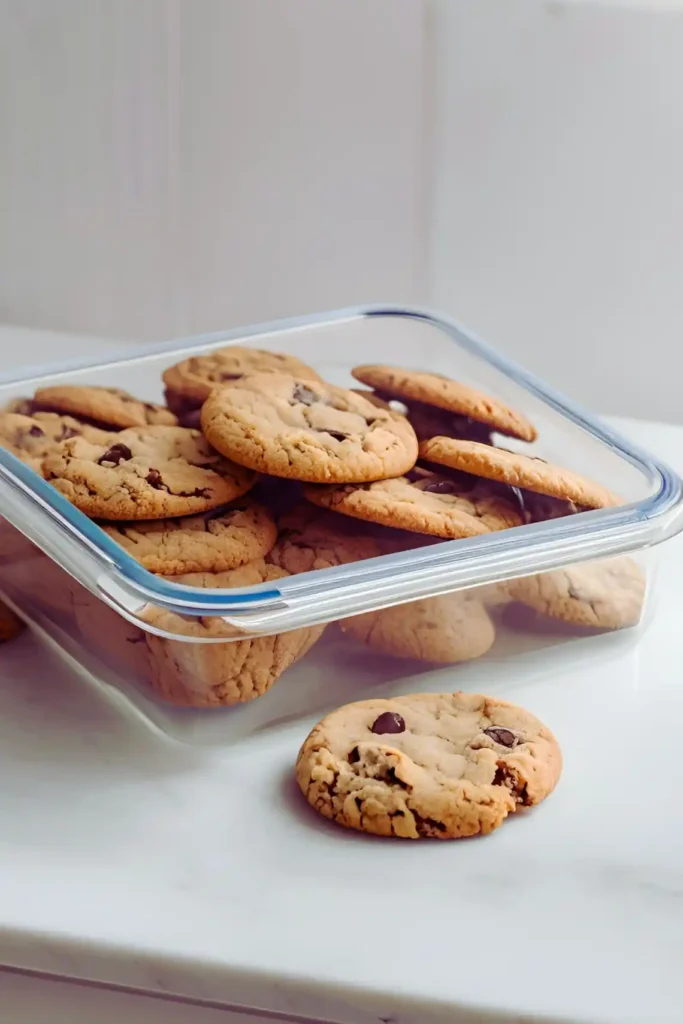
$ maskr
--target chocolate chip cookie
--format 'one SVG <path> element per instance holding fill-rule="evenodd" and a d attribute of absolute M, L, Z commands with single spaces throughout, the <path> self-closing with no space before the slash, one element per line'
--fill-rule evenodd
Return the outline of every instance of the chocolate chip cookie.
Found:
<path fill-rule="evenodd" d="M 203 512 L 227 503 L 247 492 L 255 482 L 255 474 L 231 462 L 212 449 L 200 432 L 180 427 L 157 426 L 144 428 L 132 428 L 116 435 L 109 445 L 92 443 L 80 437 L 64 441 L 58 451 L 44 460 L 42 467 L 45 478 L 87 515 L 96 518 L 116 520 L 160 519 Z"/>
<path fill-rule="evenodd" d="M 457 692 L 452 694 L 416 694 L 384 700 L 368 700 L 348 705 L 329 714 L 312 731 L 301 748 L 296 765 L 296 779 L 304 795 L 314 809 L 343 826 L 383 836 L 454 838 L 490 833 L 518 809 L 538 804 L 553 791 L 563 767 L 560 749 L 550 730 L 528 711 L 503 701 L 475 694 Z"/>
<path fill-rule="evenodd" d="M 62 441 L 75 437 L 82 437 L 93 443 L 109 443 L 112 435 L 107 432 L 83 423 L 69 416 L 45 412 L 35 412 L 31 417 L 16 413 L 0 413 L 0 445 L 40 473 L 43 459 L 49 454 L 57 450 Z"/>
<path fill-rule="evenodd" d="M 177 705 L 196 707 L 227 706 L 250 701 L 266 693 L 287 669 L 306 654 L 322 635 L 325 626 L 313 626 L 276 635 L 251 639 L 235 639 L 222 643 L 190 643 L 147 634 L 147 644 L 151 654 L 151 681 L 156 692 L 166 700 Z M 211 574 L 205 573 L 174 577 L 174 582 L 195 587 L 228 589 L 251 586 L 265 582 L 275 581 L 290 575 L 284 570 L 257 560 L 230 572 Z M 239 635 L 221 618 L 186 618 L 157 608 L 149 610 L 147 618 L 151 624 L 170 633 L 208 640 Z"/>
<path fill-rule="evenodd" d="M 105 532 L 146 568 L 152 572 L 168 576 L 206 572 L 218 573 L 228 571 L 267 554 L 274 545 L 277 535 L 277 527 L 271 515 L 262 505 L 245 496 L 229 505 L 196 515 L 173 519 L 118 523 L 114 525 L 102 525 Z"/>
<path fill-rule="evenodd" d="M 339 624 L 343 632 L 373 649 L 394 657 L 423 660 L 431 663 L 453 664 L 478 658 L 490 649 L 495 639 L 495 629 L 483 603 L 463 593 L 453 593 L 416 601 L 366 613 L 341 620 Z"/>
<path fill-rule="evenodd" d="M 622 504 L 622 500 L 600 485 L 570 470 L 553 465 L 540 458 L 517 453 L 475 442 L 443 437 L 436 437 L 420 444 L 420 456 L 431 463 L 436 463 L 515 487 L 537 492 L 582 506 L 595 509 Z"/>
<path fill-rule="evenodd" d="M 505 498 L 480 481 L 466 483 L 426 472 L 414 480 L 404 477 L 360 485 L 324 486 L 305 486 L 304 496 L 314 504 L 360 519 L 419 533 L 429 534 L 447 539 L 464 538 L 521 525 L 523 521 L 518 506 Z"/>
<path fill-rule="evenodd" d="M 303 502 L 278 520 L 278 535 L 276 543 L 266 558 L 267 562 L 280 567 L 293 574 L 336 566 L 379 556 L 382 552 L 379 544 L 371 537 L 365 534 L 350 520 Z"/>
<path fill-rule="evenodd" d="M 212 393 L 202 407 L 202 425 L 205 435 L 213 446 L 242 465 L 276 476 L 305 481 L 322 482 L 370 481 L 399 475 L 412 467 L 417 459 L 417 441 L 413 429 L 404 417 L 389 410 L 378 408 L 357 394 L 334 386 L 279 374 L 258 374 L 238 381 Z"/>
<path fill-rule="evenodd" d="M 131 427 L 140 427 L 148 425 L 175 425 L 177 421 L 176 417 L 167 407 L 141 401 L 127 392 L 117 388 L 90 386 L 62 385 L 42 388 L 35 392 L 34 401 L 36 408 L 50 410 L 84 419 L 94 424 L 116 430 Z"/>
<path fill-rule="evenodd" d="M 352 373 L 355 379 L 379 391 L 384 397 L 389 396 L 407 402 L 421 402 L 489 426 L 492 430 L 527 441 L 534 441 L 538 435 L 536 429 L 524 415 L 509 407 L 499 400 L 461 383 L 439 375 L 379 365 L 366 365 L 353 368 Z"/>
<path fill-rule="evenodd" d="M 641 618 L 646 592 L 646 578 L 641 568 L 628 557 L 619 557 L 584 563 L 545 573 L 509 581 L 505 585 L 510 597 L 542 614 L 576 626 L 607 630 L 614 630 L 636 625 Z"/>
<path fill-rule="evenodd" d="M 168 368 L 162 376 L 166 389 L 166 400 L 172 410 L 182 416 L 199 408 L 214 389 L 252 374 L 273 373 L 286 374 L 315 381 L 321 380 L 316 371 L 295 357 L 285 354 L 237 346 L 230 346 L 205 354 L 188 358 Z"/>

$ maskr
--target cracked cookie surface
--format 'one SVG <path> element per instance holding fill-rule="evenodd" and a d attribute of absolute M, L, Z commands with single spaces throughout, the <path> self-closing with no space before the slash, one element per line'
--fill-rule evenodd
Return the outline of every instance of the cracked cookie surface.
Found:
<path fill-rule="evenodd" d="M 415 532 L 451 539 L 470 537 L 523 524 L 518 506 L 500 496 L 484 482 L 460 481 L 422 471 L 415 481 L 402 477 L 364 485 L 326 486 L 308 486 L 304 488 L 305 498 L 315 504 L 360 519 Z"/>
<path fill-rule="evenodd" d="M 542 459 L 471 441 L 442 437 L 436 437 L 420 444 L 420 457 L 432 463 L 440 464 L 494 481 L 576 503 L 576 505 L 594 509 L 619 505 L 622 500 L 602 486 L 570 470 L 556 466 Z"/>
<path fill-rule="evenodd" d="M 175 412 L 184 415 L 201 406 L 212 390 L 253 374 L 272 373 L 286 374 L 311 380 L 321 380 L 317 372 L 294 356 L 257 349 L 238 346 L 229 346 L 209 353 L 190 357 L 166 369 L 163 374 L 163 380 L 167 390 L 167 400 Z"/>
<path fill-rule="evenodd" d="M 296 506 L 278 520 L 278 535 L 276 543 L 266 558 L 267 562 L 278 566 L 294 574 L 346 564 L 379 556 L 382 552 L 381 546 L 370 536 L 364 535 L 350 520 L 304 502 Z"/>
<path fill-rule="evenodd" d="M 265 507 L 246 496 L 226 506 L 197 515 L 171 519 L 164 519 L 103 525 L 105 532 L 146 568 L 152 572 L 169 576 L 192 573 L 228 571 L 267 554 L 275 542 L 278 533 L 275 521 Z"/>
<path fill-rule="evenodd" d="M 621 556 L 567 567 L 562 569 L 509 581 L 503 585 L 511 598 L 542 614 L 576 626 L 613 630 L 636 625 L 641 618 L 646 594 L 646 576 L 637 563 L 626 557 Z"/>
<path fill-rule="evenodd" d="M 212 445 L 235 461 L 259 471 L 286 478 L 317 482 L 335 482 L 376 480 L 398 475 L 413 467 L 417 457 L 417 439 L 411 426 L 402 415 L 377 407 L 359 395 L 341 388 L 285 375 L 261 374 L 243 378 L 232 385 L 213 392 L 202 407 L 202 429 Z"/>
<path fill-rule="evenodd" d="M 62 441 L 75 437 L 82 437 L 94 443 L 108 443 L 112 435 L 107 432 L 83 423 L 69 416 L 46 412 L 35 412 L 31 417 L 16 413 L 0 413 L 0 445 L 40 473 L 43 459 L 58 449 Z"/>
<path fill-rule="evenodd" d="M 344 826 L 383 836 L 454 838 L 490 833 L 519 808 L 538 804 L 553 791 L 563 767 L 560 749 L 551 731 L 529 712 L 506 702 L 476 694 L 458 692 L 451 694 L 420 694 L 352 703 L 329 714 L 313 729 L 301 748 L 296 765 L 296 779 L 303 794 L 316 811 Z"/>
<path fill-rule="evenodd" d="M 91 443 L 82 438 L 74 438 L 63 442 L 58 451 L 43 461 L 42 468 L 45 478 L 82 511 L 93 518 L 117 520 L 157 519 L 203 512 L 227 503 L 247 492 L 255 482 L 255 474 L 229 461 L 213 449 L 199 432 L 180 427 L 158 426 L 125 430 L 112 437 L 109 445 Z"/>
<path fill-rule="evenodd" d="M 352 371 L 353 378 L 375 389 L 385 398 L 389 396 L 408 403 L 418 402 L 444 410 L 489 426 L 492 430 L 527 441 L 536 440 L 537 432 L 532 423 L 523 415 L 499 400 L 464 384 L 446 377 L 429 373 L 373 364 L 355 367 Z"/>
<path fill-rule="evenodd" d="M 37 408 L 49 410 L 84 418 L 99 425 L 117 429 L 150 425 L 176 425 L 177 421 L 176 416 L 167 408 L 154 403 L 143 402 L 127 392 L 117 388 L 93 386 L 60 385 L 43 388 L 36 391 L 33 401 Z"/>

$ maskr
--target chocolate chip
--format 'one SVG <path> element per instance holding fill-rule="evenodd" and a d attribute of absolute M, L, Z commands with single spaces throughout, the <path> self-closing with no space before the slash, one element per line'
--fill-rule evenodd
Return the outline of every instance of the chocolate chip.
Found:
<path fill-rule="evenodd" d="M 301 403 L 307 406 L 311 406 L 320 400 L 319 398 L 312 390 L 301 384 L 297 383 L 293 388 L 292 397 L 293 401 Z"/>
<path fill-rule="evenodd" d="M 164 484 L 163 479 L 160 472 L 156 469 L 152 468 L 147 475 L 146 480 L 149 485 L 156 489 L 164 489 Z"/>
<path fill-rule="evenodd" d="M 396 734 L 404 732 L 406 727 L 404 719 L 398 713 L 392 712 L 384 712 L 378 716 L 371 727 L 371 731 L 375 734 Z"/>
<path fill-rule="evenodd" d="M 350 752 L 348 756 L 348 762 L 352 764 L 357 763 L 360 759 L 360 754 L 359 750 L 356 745 Z"/>
<path fill-rule="evenodd" d="M 342 441 L 346 439 L 351 435 L 338 431 L 331 430 L 327 430 L 326 433 L 334 439 L 339 440 L 337 441 Z"/>
<path fill-rule="evenodd" d="M 240 373 L 224 372 L 219 373 L 219 379 L 222 381 L 238 380 L 244 375 Z"/>
<path fill-rule="evenodd" d="M 121 462 L 129 460 L 133 458 L 130 448 L 123 444 L 115 444 L 102 455 L 98 461 L 98 464 L 111 463 L 116 466 Z"/>
<path fill-rule="evenodd" d="M 519 741 L 518 737 L 511 731 L 505 728 L 493 726 L 483 730 L 485 735 L 489 736 L 495 742 L 506 747 L 514 747 Z"/>
<path fill-rule="evenodd" d="M 35 425 L 30 428 L 28 432 L 30 436 L 35 437 L 40 437 L 44 436 L 44 432 L 39 426 Z"/>
<path fill-rule="evenodd" d="M 428 483 L 420 488 L 422 490 L 426 492 L 444 494 L 453 494 L 458 493 L 455 483 L 449 480 L 439 480 Z"/>
<path fill-rule="evenodd" d="M 62 431 L 60 436 L 60 440 L 64 440 L 79 436 L 79 431 L 73 428 L 67 426 L 63 426 Z"/>

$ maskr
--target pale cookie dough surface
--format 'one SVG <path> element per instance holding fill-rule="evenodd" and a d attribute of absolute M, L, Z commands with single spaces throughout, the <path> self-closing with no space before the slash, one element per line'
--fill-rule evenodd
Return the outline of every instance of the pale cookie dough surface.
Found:
<path fill-rule="evenodd" d="M 151 683 L 156 692 L 166 700 L 177 705 L 196 707 L 228 706 L 250 701 L 266 693 L 287 669 L 306 654 L 322 635 L 325 626 L 314 626 L 271 636 L 252 639 L 236 639 L 218 643 L 190 643 L 168 639 L 152 634 L 146 636 L 151 658 Z M 215 574 L 193 574 L 174 578 L 174 582 L 188 586 L 221 589 L 241 588 L 284 578 L 290 574 L 261 560 L 256 560 L 233 571 Z M 151 609 L 146 617 L 150 624 L 175 634 L 206 639 L 235 636 L 235 631 L 220 618 L 186 618 L 161 609 Z"/>
<path fill-rule="evenodd" d="M 453 664 L 478 658 L 490 649 L 495 639 L 495 628 L 483 604 L 475 599 L 457 593 L 428 598 L 351 617 L 340 621 L 341 630 L 374 650 L 393 656 L 443 664 Z"/>
<path fill-rule="evenodd" d="M 560 749 L 550 730 L 526 710 L 493 698 L 457 692 L 453 694 L 416 694 L 384 700 L 374 699 L 348 705 L 329 714 L 312 731 L 301 748 L 296 765 L 296 779 L 307 801 L 321 814 L 346 827 L 384 836 L 454 838 L 490 833 L 519 808 L 538 804 L 553 791 L 563 767 Z"/>
<path fill-rule="evenodd" d="M 0 643 L 5 643 L 15 638 L 25 629 L 25 625 L 21 619 L 6 605 L 0 599 Z"/>
<path fill-rule="evenodd" d="M 261 374 L 243 378 L 232 385 L 213 392 L 202 407 L 202 427 L 211 444 L 234 460 L 253 469 L 281 477 L 314 482 L 359 482 L 397 476 L 411 468 L 417 459 L 417 439 L 411 426 L 402 415 L 379 408 L 355 393 L 318 382 L 307 381 L 284 375 Z"/>
<path fill-rule="evenodd" d="M 270 373 L 286 374 L 311 380 L 321 380 L 316 371 L 295 357 L 285 354 L 237 346 L 230 346 L 203 355 L 193 356 L 170 367 L 163 373 L 163 381 L 168 391 L 171 405 L 177 411 L 176 404 L 184 411 L 200 406 L 214 389 L 236 381 L 247 375 Z"/>
<path fill-rule="evenodd" d="M 594 509 L 618 505 L 622 503 L 621 499 L 602 486 L 570 470 L 556 466 L 541 459 L 470 441 L 441 437 L 437 437 L 420 444 L 420 457 L 432 463 L 442 464 L 451 468 L 520 488 L 536 492 Z"/>
<path fill-rule="evenodd" d="M 80 437 L 63 442 L 58 452 L 45 458 L 42 466 L 44 477 L 82 511 L 91 517 L 112 520 L 158 519 L 203 512 L 227 503 L 247 492 L 255 481 L 255 474 L 231 462 L 212 449 L 200 432 L 178 427 L 132 428 L 116 434 L 109 444 L 93 444 Z"/>
<path fill-rule="evenodd" d="M 371 537 L 366 535 L 350 520 L 318 508 L 308 503 L 302 503 L 281 517 L 278 523 L 278 539 L 266 558 L 267 562 L 278 566 L 294 574 L 337 566 L 379 556 L 382 552 L 381 546 Z"/>
<path fill-rule="evenodd" d="M 175 425 L 177 420 L 174 414 L 168 409 L 158 404 L 143 402 L 122 389 L 93 386 L 60 385 L 43 388 L 36 391 L 34 401 L 37 407 L 85 418 L 96 423 L 118 429 L 151 425 Z"/>
<path fill-rule="evenodd" d="M 267 554 L 274 545 L 277 535 L 277 527 L 270 513 L 261 505 L 246 496 L 229 505 L 197 515 L 170 519 L 118 523 L 114 525 L 103 525 L 104 531 L 149 571 L 168 576 L 207 572 L 217 573 L 231 570 Z"/>
<path fill-rule="evenodd" d="M 69 416 L 46 412 L 35 412 L 31 417 L 16 413 L 0 413 L 0 445 L 40 473 L 43 459 L 58 449 L 62 441 L 75 437 L 82 437 L 93 443 L 108 443 L 113 435 L 107 432 L 83 423 Z"/>
<path fill-rule="evenodd" d="M 355 379 L 378 390 L 383 396 L 387 395 L 408 402 L 419 402 L 445 410 L 487 425 L 493 430 L 528 441 L 534 441 L 538 435 L 536 429 L 525 416 L 493 397 L 461 383 L 439 375 L 380 365 L 365 365 L 354 368 L 352 372 Z"/>
<path fill-rule="evenodd" d="M 603 629 L 618 629 L 636 625 L 641 618 L 646 592 L 646 578 L 641 568 L 627 556 L 574 565 L 546 573 L 510 581 L 505 585 L 511 598 L 524 604 L 540 613 L 573 625 Z"/>
<path fill-rule="evenodd" d="M 522 524 L 522 519 L 517 506 L 494 493 L 486 484 L 473 486 L 433 474 L 422 474 L 414 482 L 404 477 L 357 486 L 307 486 L 304 490 L 305 497 L 313 503 L 353 517 L 407 530 L 451 539 L 469 537 Z"/>

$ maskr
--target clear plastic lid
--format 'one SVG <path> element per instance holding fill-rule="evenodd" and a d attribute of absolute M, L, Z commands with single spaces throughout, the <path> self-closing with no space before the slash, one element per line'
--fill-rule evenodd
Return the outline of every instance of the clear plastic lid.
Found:
<path fill-rule="evenodd" d="M 180 585 L 149 573 L 58 492 L 5 450 L 0 448 L 0 498 L 3 515 L 81 583 L 127 617 L 153 632 L 160 632 L 139 619 L 150 605 L 191 616 L 221 616 L 241 635 L 263 635 L 332 620 L 384 606 L 535 573 L 659 543 L 683 529 L 682 481 L 669 467 L 639 449 L 446 318 L 422 310 L 374 306 L 294 319 L 133 350 L 105 362 L 82 362 L 0 377 L 0 404 L 57 381 L 122 387 L 149 401 L 160 399 L 162 370 L 181 359 L 230 344 L 244 344 L 288 352 L 313 365 L 330 382 L 351 386 L 350 367 L 361 362 L 388 363 L 445 374 L 483 389 L 525 412 L 538 428 L 540 442 L 519 447 L 595 479 L 624 497 L 625 505 L 532 524 L 464 540 L 451 541 L 329 569 L 318 570 L 243 589 L 207 590 Z"/>

